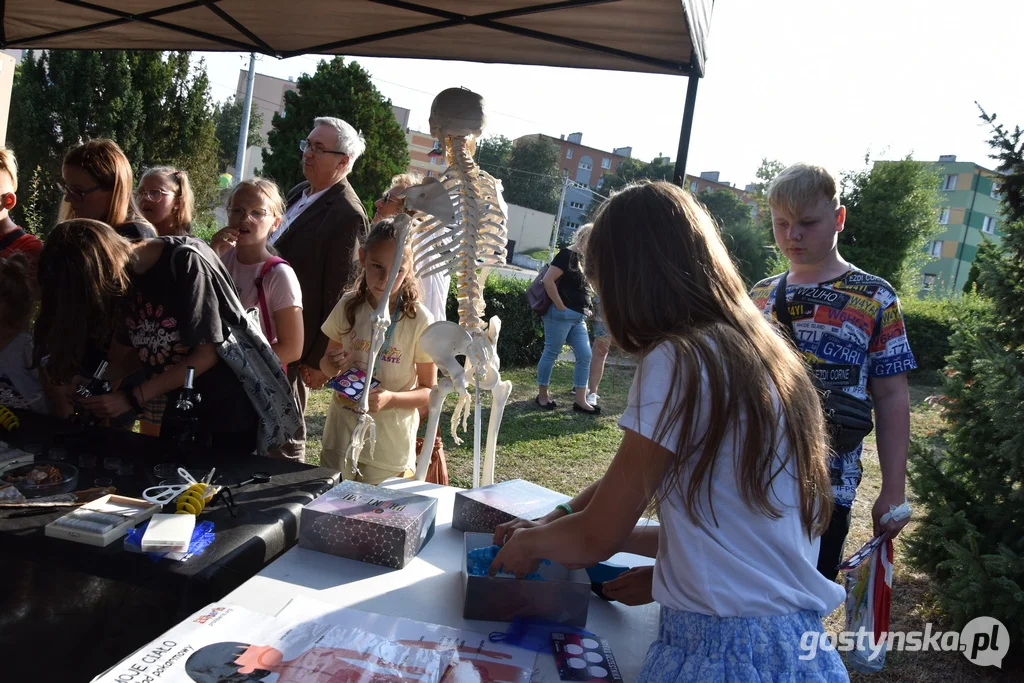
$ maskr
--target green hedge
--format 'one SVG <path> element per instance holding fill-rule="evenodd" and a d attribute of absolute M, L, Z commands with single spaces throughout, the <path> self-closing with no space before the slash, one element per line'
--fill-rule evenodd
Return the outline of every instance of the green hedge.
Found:
<path fill-rule="evenodd" d="M 503 367 L 524 367 L 538 364 L 544 346 L 542 318 L 529 307 L 525 294 L 531 281 L 491 273 L 486 282 L 484 296 L 486 301 L 485 320 L 496 314 L 503 322 L 498 342 L 498 354 Z M 453 278 L 447 308 L 448 320 L 458 321 L 457 303 L 455 295 L 455 281 Z"/>
<path fill-rule="evenodd" d="M 902 301 L 903 311 L 908 339 L 919 369 L 927 371 L 938 371 L 946 366 L 946 358 L 952 350 L 950 340 L 955 330 L 955 325 L 958 320 L 976 318 L 986 314 L 991 309 L 988 300 L 975 294 L 970 294 L 949 299 L 931 298 L 918 299 L 909 297 Z"/>

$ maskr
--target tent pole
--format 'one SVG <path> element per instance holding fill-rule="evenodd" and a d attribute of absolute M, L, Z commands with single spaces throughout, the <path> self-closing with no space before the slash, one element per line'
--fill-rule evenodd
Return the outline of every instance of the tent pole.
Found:
<path fill-rule="evenodd" d="M 696 68 L 691 68 L 689 74 L 679 144 L 674 173 L 674 182 L 680 186 L 684 186 L 687 159 L 694 113 L 697 88 L 700 76 Z"/>
<path fill-rule="evenodd" d="M 245 172 L 245 160 L 248 143 L 248 132 L 253 95 L 255 71 L 255 53 L 250 53 L 250 57 L 245 96 L 242 108 L 237 152 L 235 166 L 236 170 L 235 175 L 236 183 L 244 180 Z"/>

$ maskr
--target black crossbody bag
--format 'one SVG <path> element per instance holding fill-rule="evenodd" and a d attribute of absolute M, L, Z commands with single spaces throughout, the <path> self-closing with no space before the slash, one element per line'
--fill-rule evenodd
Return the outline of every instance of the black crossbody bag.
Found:
<path fill-rule="evenodd" d="M 846 453 L 854 450 L 873 429 L 872 409 L 873 405 L 870 399 L 860 399 L 840 389 L 825 385 L 813 372 L 809 372 L 822 405 L 832 448 L 837 453 Z M 786 298 L 788 271 L 782 275 L 776 289 L 775 300 L 775 311 L 777 319 L 785 328 L 794 345 L 799 349 L 792 318 Z"/>

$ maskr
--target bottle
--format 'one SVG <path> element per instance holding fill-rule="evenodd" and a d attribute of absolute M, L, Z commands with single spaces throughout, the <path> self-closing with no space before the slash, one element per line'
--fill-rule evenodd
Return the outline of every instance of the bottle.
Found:
<path fill-rule="evenodd" d="M 77 388 L 75 392 L 76 400 L 75 411 L 73 419 L 76 423 L 88 426 L 94 426 L 99 423 L 99 419 L 81 407 L 77 399 L 107 394 L 111 392 L 111 385 L 104 377 L 109 363 L 105 360 L 101 360 L 88 383 Z"/>
<path fill-rule="evenodd" d="M 196 441 L 198 422 L 198 404 L 201 400 L 201 395 L 194 389 L 195 368 L 189 365 L 186 369 L 186 375 L 184 384 L 178 399 L 172 403 L 169 402 L 163 417 L 160 432 L 160 438 L 171 442 L 184 451 L 193 447 Z"/>

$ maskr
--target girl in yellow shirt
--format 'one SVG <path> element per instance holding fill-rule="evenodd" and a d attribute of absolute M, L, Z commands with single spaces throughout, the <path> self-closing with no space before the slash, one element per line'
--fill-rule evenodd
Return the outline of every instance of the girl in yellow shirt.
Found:
<path fill-rule="evenodd" d="M 405 257 L 395 281 L 389 304 L 393 323 L 375 367 L 375 378 L 381 383 L 369 392 L 369 410 L 376 424 L 376 440 L 372 457 L 360 457 L 358 481 L 376 485 L 391 477 L 412 477 L 415 465 L 415 445 L 420 409 L 429 406 L 430 389 L 436 382 L 436 366 L 419 345 L 420 335 L 433 322 L 430 312 L 420 303 L 416 277 L 412 277 L 412 251 L 405 245 Z M 367 369 L 371 337 L 370 314 L 377 306 L 393 266 L 397 244 L 393 219 L 385 219 L 373 225 L 359 249 L 360 270 L 354 284 L 338 303 L 321 328 L 330 341 L 319 368 L 330 378 L 352 368 Z M 328 410 L 324 427 L 322 464 L 340 470 L 359 415 L 358 408 L 349 398 L 335 392 Z"/>

